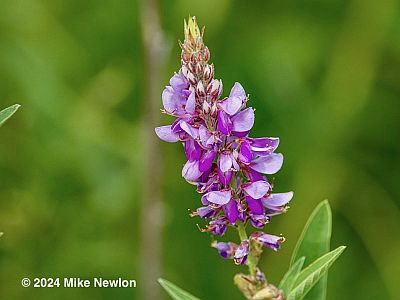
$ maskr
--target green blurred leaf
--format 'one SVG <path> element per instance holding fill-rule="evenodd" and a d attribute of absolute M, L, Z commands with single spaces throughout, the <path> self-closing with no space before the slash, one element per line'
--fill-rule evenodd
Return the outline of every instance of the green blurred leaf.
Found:
<path fill-rule="evenodd" d="M 346 247 L 345 246 L 341 246 L 319 258 L 302 271 L 297 278 L 294 287 L 291 291 L 288 296 L 288 300 L 301 300 L 321 278 L 328 270 L 335 260 L 339 257 Z"/>
<path fill-rule="evenodd" d="M 291 266 L 301 257 L 306 257 L 305 266 L 309 265 L 313 261 L 314 261 L 322 255 L 326 253 L 330 250 L 330 242 L 332 227 L 331 209 L 327 200 L 324 200 L 316 207 L 310 216 L 300 236 L 293 253 L 291 261 Z M 327 276 L 326 274 L 308 295 L 306 299 L 313 300 L 326 300 Z"/>
<path fill-rule="evenodd" d="M 161 285 L 174 300 L 200 300 L 199 298 L 195 297 L 187 292 L 178 287 L 172 283 L 164 279 L 160 278 L 159 277 L 158 281 Z"/>
<path fill-rule="evenodd" d="M 0 126 L 7 120 L 17 111 L 20 106 L 18 103 L 0 111 Z"/>
<path fill-rule="evenodd" d="M 288 295 L 292 288 L 297 278 L 300 273 L 304 263 L 305 259 L 305 257 L 301 257 L 291 266 L 282 279 L 279 285 L 279 289 L 283 290 L 286 296 L 287 295 Z"/>

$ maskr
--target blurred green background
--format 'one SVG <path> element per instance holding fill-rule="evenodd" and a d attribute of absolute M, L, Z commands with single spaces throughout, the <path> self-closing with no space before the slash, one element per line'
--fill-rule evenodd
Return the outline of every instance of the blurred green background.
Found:
<path fill-rule="evenodd" d="M 181 177 L 181 167 L 185 161 L 181 145 L 159 143 L 151 132 L 154 126 L 172 122 L 169 118 L 160 116 L 162 90 L 180 63 L 177 39 L 183 39 L 183 18 L 195 14 L 201 26 L 206 25 L 205 41 L 211 51 L 211 59 L 216 67 L 216 77 L 223 79 L 226 96 L 235 81 L 241 82 L 250 95 L 251 105 L 257 108 L 253 136 L 280 136 L 280 150 L 285 156 L 284 166 L 276 176 L 275 191 L 296 191 L 288 214 L 275 218 L 266 230 L 273 233 L 283 233 L 287 240 L 280 252 L 266 251 L 261 264 L 270 282 L 277 283 L 288 266 L 291 252 L 303 225 L 315 205 L 323 199 L 329 198 L 334 213 L 332 247 L 344 244 L 349 247 L 329 273 L 328 299 L 400 299 L 400 238 L 399 188 L 400 170 L 400 13 L 397 0 L 260 1 L 154 1 L 1 0 L 0 6 L 0 109 L 18 102 L 22 107 L 0 131 L 0 230 L 5 234 L 0 240 L 0 299 L 155 299 L 158 292 L 167 300 L 165 293 L 158 290 L 155 277 L 161 275 L 204 299 L 241 299 L 241 295 L 232 285 L 233 274 L 246 269 L 219 258 L 217 252 L 209 246 L 212 238 L 199 232 L 195 225 L 199 220 L 189 218 L 187 210 L 199 207 L 199 195 Z M 134 289 L 25 289 L 19 285 L 22 277 L 136 278 L 138 287 Z"/>

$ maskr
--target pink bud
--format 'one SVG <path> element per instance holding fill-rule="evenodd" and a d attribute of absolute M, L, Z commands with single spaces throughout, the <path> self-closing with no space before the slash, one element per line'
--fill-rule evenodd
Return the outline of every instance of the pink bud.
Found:
<path fill-rule="evenodd" d="M 204 69 L 203 77 L 205 81 L 209 82 L 212 78 L 213 80 L 214 73 L 214 69 L 213 65 L 206 65 Z"/>
<path fill-rule="evenodd" d="M 195 70 L 196 72 L 194 73 L 201 74 L 203 71 L 203 64 L 198 62 L 196 65 Z"/>
<path fill-rule="evenodd" d="M 206 101 L 204 101 L 203 104 L 203 112 L 206 114 L 208 114 L 210 110 L 210 104 Z"/>
<path fill-rule="evenodd" d="M 195 77 L 193 73 L 189 71 L 188 72 L 188 73 L 186 77 L 190 84 L 195 85 L 196 83 L 197 82 Z"/>
<path fill-rule="evenodd" d="M 203 55 L 204 59 L 205 62 L 209 61 L 210 57 L 210 53 L 208 48 L 206 45 L 203 51 Z"/>
<path fill-rule="evenodd" d="M 196 91 L 197 93 L 200 97 L 204 97 L 206 94 L 206 92 L 203 84 L 200 80 L 197 84 Z"/>
<path fill-rule="evenodd" d="M 220 88 L 221 84 L 219 80 L 213 79 L 208 86 L 207 91 L 207 93 L 213 96 L 218 95 L 219 93 Z"/>

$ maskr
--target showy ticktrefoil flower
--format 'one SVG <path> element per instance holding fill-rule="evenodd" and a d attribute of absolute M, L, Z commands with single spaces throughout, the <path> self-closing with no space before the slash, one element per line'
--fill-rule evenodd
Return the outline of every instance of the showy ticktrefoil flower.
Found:
<path fill-rule="evenodd" d="M 224 242 L 216 242 L 212 244 L 224 258 L 230 258 L 237 264 L 249 264 L 251 276 L 256 277 L 256 264 L 263 245 L 277 251 L 285 239 L 281 236 L 272 235 L 256 230 L 248 238 L 244 228 L 248 223 L 258 230 L 262 229 L 271 221 L 272 217 L 286 212 L 293 193 L 273 193 L 273 186 L 267 176 L 278 172 L 283 162 L 283 155 L 275 152 L 279 144 L 279 137 L 250 137 L 249 134 L 254 124 L 255 118 L 254 108 L 247 106 L 249 98 L 241 84 L 237 82 L 231 87 L 228 97 L 222 97 L 223 88 L 222 81 L 214 77 L 214 65 L 209 63 L 210 53 L 203 41 L 203 32 L 199 28 L 194 17 L 189 19 L 184 25 L 185 40 L 181 45 L 181 68 L 170 80 L 170 85 L 165 88 L 162 94 L 163 112 L 175 118 L 172 124 L 155 128 L 156 133 L 164 142 L 182 142 L 187 160 L 181 171 L 186 181 L 196 186 L 198 192 L 202 194 L 200 207 L 191 214 L 207 220 L 208 224 L 201 231 L 223 236 L 229 226 L 237 228 L 241 239 L 240 243 Z"/>

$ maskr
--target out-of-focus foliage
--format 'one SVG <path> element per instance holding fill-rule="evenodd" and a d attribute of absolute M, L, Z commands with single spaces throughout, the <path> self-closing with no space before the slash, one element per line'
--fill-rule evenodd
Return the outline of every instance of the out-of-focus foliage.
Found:
<path fill-rule="evenodd" d="M 0 241 L 0 297 L 6 299 L 132 299 L 138 299 L 141 280 L 138 276 L 139 215 L 141 208 L 141 187 L 147 179 L 142 176 L 143 162 L 147 152 L 143 147 L 146 119 L 143 83 L 153 78 L 144 71 L 139 2 L 133 1 L 75 1 L 6 0 L 1 2 L 0 19 L 0 108 L 17 102 L 24 106 L 0 131 L 1 139 L 9 142 L 0 144 L 0 229 L 4 234 Z M 274 181 L 275 191 L 295 190 L 295 197 L 287 214 L 276 218 L 266 229 L 273 233 L 283 233 L 287 240 L 279 252 L 266 252 L 261 267 L 275 285 L 288 268 L 291 253 L 302 227 L 313 208 L 321 199 L 329 198 L 333 212 L 332 250 L 343 243 L 349 247 L 332 268 L 328 280 L 328 299 L 393 299 L 400 294 L 400 286 L 397 281 L 400 262 L 399 227 L 400 129 L 400 14 L 396 0 L 306 1 L 194 1 L 172 0 L 159 2 L 162 25 L 173 48 L 159 93 L 179 64 L 178 39 L 182 39 L 183 18 L 195 14 L 200 24 L 206 26 L 205 40 L 216 68 L 216 77 L 222 78 L 227 92 L 235 81 L 240 81 L 250 96 L 250 104 L 257 108 L 255 131 L 259 136 L 277 136 L 281 138 L 280 150 L 285 156 L 285 165 Z M 199 195 L 179 175 L 185 157 L 179 145 L 162 145 L 163 161 L 163 188 L 165 211 L 162 250 L 163 276 L 203 299 L 240 299 L 240 293 L 232 285 L 233 274 L 246 270 L 219 258 L 207 235 L 199 233 L 186 211 L 199 206 Z M 21 277 L 123 277 L 137 279 L 137 289 L 23 289 L 20 285 Z"/>

